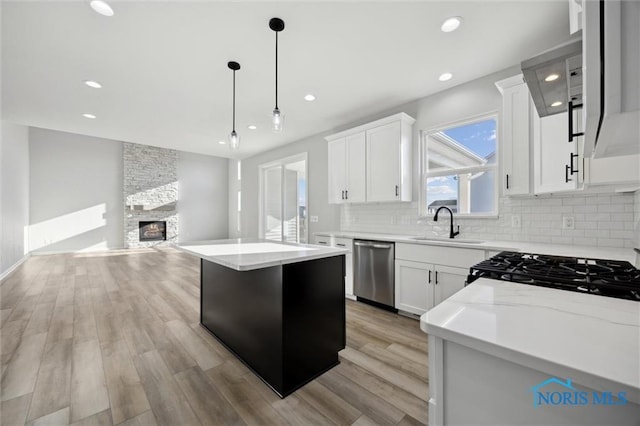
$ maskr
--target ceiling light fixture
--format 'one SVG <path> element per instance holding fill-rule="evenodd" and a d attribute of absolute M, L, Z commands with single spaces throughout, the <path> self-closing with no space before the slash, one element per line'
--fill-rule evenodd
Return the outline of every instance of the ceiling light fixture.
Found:
<path fill-rule="evenodd" d="M 561 101 L 556 101 L 554 102 L 549 106 L 553 107 L 557 107 L 563 104 L 562 103 Z"/>
<path fill-rule="evenodd" d="M 110 17 L 114 15 L 114 11 L 113 10 L 109 4 L 102 0 L 92 0 L 90 3 L 90 7 L 96 12 L 104 16 Z"/>
<path fill-rule="evenodd" d="M 228 64 L 228 68 L 233 71 L 233 120 L 232 131 L 229 135 L 229 141 L 231 149 L 236 150 L 239 148 L 240 138 L 235 129 L 235 75 L 236 71 L 240 69 L 240 64 L 231 60 Z"/>
<path fill-rule="evenodd" d="M 442 23 L 441 27 L 441 31 L 446 32 L 446 33 L 455 31 L 461 25 L 462 21 L 462 17 L 456 16 L 447 19 Z"/>
<path fill-rule="evenodd" d="M 257 126 L 253 125 L 249 125 L 248 128 L 250 130 L 256 130 L 257 128 Z"/>
<path fill-rule="evenodd" d="M 546 82 L 549 82 L 557 80 L 559 78 L 559 74 L 553 73 L 555 74 L 552 74 L 548 75 L 545 79 Z"/>
<path fill-rule="evenodd" d="M 275 107 L 272 114 L 272 130 L 276 132 L 282 131 L 284 118 L 281 113 L 278 107 L 278 33 L 284 30 L 285 24 L 283 20 L 279 18 L 275 17 L 269 21 L 269 25 L 270 29 L 274 31 L 276 36 L 275 51 Z"/>
<path fill-rule="evenodd" d="M 304 96 L 304 98 L 305 100 L 310 102 L 315 100 L 317 98 L 312 94 L 308 94 Z"/>
<path fill-rule="evenodd" d="M 97 118 L 96 115 L 88 113 L 84 113 L 83 115 L 82 113 L 82 116 L 88 119 L 93 119 Z"/>
<path fill-rule="evenodd" d="M 89 87 L 97 89 L 102 88 L 102 85 L 99 83 L 95 81 L 91 80 L 85 80 L 84 83 L 86 85 Z"/>
<path fill-rule="evenodd" d="M 450 73 L 447 72 L 442 74 L 439 77 L 439 81 L 444 82 L 449 80 L 454 76 Z"/>

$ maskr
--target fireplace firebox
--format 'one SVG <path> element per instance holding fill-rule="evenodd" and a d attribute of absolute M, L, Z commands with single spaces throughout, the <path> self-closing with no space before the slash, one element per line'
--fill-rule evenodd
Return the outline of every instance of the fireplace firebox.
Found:
<path fill-rule="evenodd" d="M 166 221 L 139 221 L 139 241 L 143 242 L 146 241 L 166 241 Z"/>

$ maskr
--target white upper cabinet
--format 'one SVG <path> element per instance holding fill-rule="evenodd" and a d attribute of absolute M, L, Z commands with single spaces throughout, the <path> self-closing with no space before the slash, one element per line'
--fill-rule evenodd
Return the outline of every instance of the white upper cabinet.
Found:
<path fill-rule="evenodd" d="M 360 132 L 354 135 L 348 136 L 345 139 L 347 147 L 347 175 L 346 198 L 347 202 L 356 202 L 360 203 L 365 201 L 366 193 L 366 145 L 365 141 L 366 139 L 365 132 Z"/>
<path fill-rule="evenodd" d="M 372 202 L 411 201 L 411 168 L 412 126 L 415 120 L 406 114 L 401 113 L 327 137 L 328 145 L 329 202 L 334 204 Z"/>
<path fill-rule="evenodd" d="M 534 190 L 534 194 L 551 193 L 569 191 L 574 191 L 581 188 L 582 157 L 579 153 L 579 147 L 582 137 L 574 137 L 571 143 L 568 138 L 568 119 L 567 112 L 560 113 L 540 118 L 535 110 L 533 110 L 533 144 Z M 574 116 L 578 117 L 578 112 L 574 111 Z"/>
<path fill-rule="evenodd" d="M 502 156 L 502 187 L 504 195 L 521 195 L 530 193 L 530 114 L 532 106 L 528 89 L 524 82 L 522 74 L 518 75 L 495 83 L 502 96 L 501 144 Z"/>
<path fill-rule="evenodd" d="M 329 171 L 328 176 L 329 186 L 328 191 L 329 203 L 338 204 L 345 202 L 344 192 L 347 185 L 346 180 L 347 170 L 346 172 L 347 162 L 347 157 L 346 142 L 345 138 L 341 138 L 328 143 L 328 157 Z"/>
<path fill-rule="evenodd" d="M 329 203 L 338 204 L 350 202 L 365 202 L 365 132 L 360 132 L 353 135 L 333 140 L 328 143 L 329 185 L 328 196 L 329 194 Z"/>

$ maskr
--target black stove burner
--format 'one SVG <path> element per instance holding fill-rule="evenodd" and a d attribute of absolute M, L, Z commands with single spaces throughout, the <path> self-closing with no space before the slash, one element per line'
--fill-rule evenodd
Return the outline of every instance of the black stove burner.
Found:
<path fill-rule="evenodd" d="M 629 262 L 622 261 L 595 259 L 581 259 L 569 257 L 532 254 L 513 252 L 502 252 L 489 259 L 479 263 L 471 268 L 468 283 L 472 282 L 481 277 L 568 290 L 632 300 L 640 301 L 640 271 L 632 266 Z"/>

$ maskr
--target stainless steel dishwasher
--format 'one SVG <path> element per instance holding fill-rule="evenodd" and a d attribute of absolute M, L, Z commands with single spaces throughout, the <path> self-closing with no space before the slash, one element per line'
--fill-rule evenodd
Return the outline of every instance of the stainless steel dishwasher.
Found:
<path fill-rule="evenodd" d="M 394 243 L 386 242 L 362 240 L 354 240 L 353 257 L 354 255 L 354 293 L 358 300 L 373 302 L 395 310 L 395 288 L 394 263 L 395 257 L 394 250 L 395 248 Z"/>

